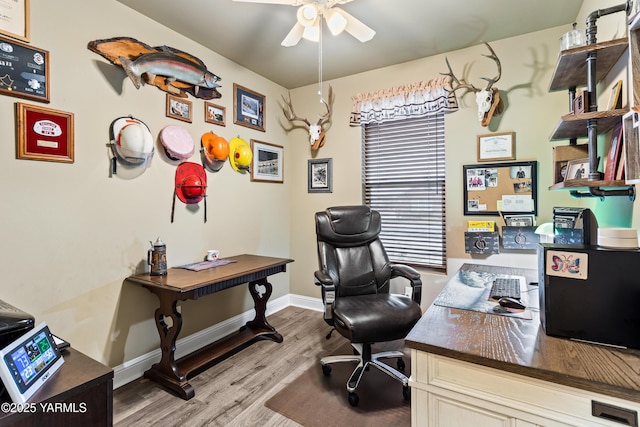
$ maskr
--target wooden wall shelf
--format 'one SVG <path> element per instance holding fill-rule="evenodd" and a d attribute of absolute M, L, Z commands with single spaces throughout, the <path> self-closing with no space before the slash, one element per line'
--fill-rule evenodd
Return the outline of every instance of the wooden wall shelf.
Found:
<path fill-rule="evenodd" d="M 612 181 L 598 180 L 580 179 L 558 182 L 550 187 L 549 186 L 549 190 L 586 190 L 590 187 L 620 187 L 624 188 L 628 187 L 624 180 L 616 180 Z"/>
<path fill-rule="evenodd" d="M 561 117 L 556 127 L 550 136 L 550 140 L 562 140 L 576 138 L 587 137 L 588 132 L 587 121 L 591 119 L 597 119 L 598 133 L 605 133 L 612 129 L 615 125 L 619 123 L 624 115 L 630 110 L 626 108 L 621 109 L 591 112 L 580 114 L 569 113 Z"/>
<path fill-rule="evenodd" d="M 568 88 L 586 86 L 587 84 L 587 66 L 586 62 L 587 54 L 595 51 L 597 55 L 596 74 L 596 81 L 598 82 L 604 78 L 609 72 L 613 66 L 621 57 L 628 47 L 628 38 L 624 38 L 587 45 L 561 51 L 553 74 L 549 88 L 550 92 L 562 90 L 567 90 Z"/>

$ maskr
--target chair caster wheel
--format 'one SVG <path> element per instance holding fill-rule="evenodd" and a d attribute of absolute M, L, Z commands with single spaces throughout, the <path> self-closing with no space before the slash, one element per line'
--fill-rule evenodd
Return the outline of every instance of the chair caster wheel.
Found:
<path fill-rule="evenodd" d="M 411 391 L 409 386 L 403 386 L 403 391 L 402 391 L 404 399 L 408 401 L 412 400 L 411 399 Z"/>
<path fill-rule="evenodd" d="M 330 365 L 322 365 L 322 371 L 324 376 L 326 377 L 330 376 L 332 369 Z"/>
<path fill-rule="evenodd" d="M 397 369 L 402 372 L 404 372 L 406 366 L 404 361 L 402 358 L 398 358 L 397 361 Z"/>
<path fill-rule="evenodd" d="M 359 401 L 359 398 L 357 394 L 355 393 L 349 393 L 348 398 L 349 404 L 352 406 L 357 406 Z"/>

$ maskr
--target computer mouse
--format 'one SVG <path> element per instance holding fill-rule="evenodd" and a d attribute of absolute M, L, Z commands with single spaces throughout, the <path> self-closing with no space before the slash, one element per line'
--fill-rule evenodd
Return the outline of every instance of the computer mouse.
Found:
<path fill-rule="evenodd" d="M 507 308 L 521 309 L 525 309 L 526 307 L 522 302 L 516 299 L 507 297 L 501 297 L 498 302 L 500 306 Z"/>

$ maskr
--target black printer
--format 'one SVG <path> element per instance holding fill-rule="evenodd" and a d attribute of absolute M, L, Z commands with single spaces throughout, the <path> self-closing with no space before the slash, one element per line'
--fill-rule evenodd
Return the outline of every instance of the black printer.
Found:
<path fill-rule="evenodd" d="M 1 300 L 0 301 L 0 349 L 5 347 L 27 332 L 34 328 L 35 320 L 33 316 Z"/>
<path fill-rule="evenodd" d="M 538 250 L 538 271 L 541 325 L 547 335 L 631 348 L 640 349 L 640 281 L 639 276 L 640 258 L 640 249 L 610 249 L 592 245 L 576 245 L 540 244 Z"/>

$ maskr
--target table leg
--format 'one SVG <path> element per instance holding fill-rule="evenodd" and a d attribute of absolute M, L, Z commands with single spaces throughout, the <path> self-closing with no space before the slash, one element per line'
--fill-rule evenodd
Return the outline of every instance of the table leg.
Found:
<path fill-rule="evenodd" d="M 160 306 L 155 312 L 155 320 L 160 339 L 161 357 L 160 362 L 153 365 L 149 370 L 145 372 L 145 377 L 152 379 L 164 385 L 178 394 L 182 398 L 187 400 L 191 398 L 195 395 L 194 389 L 187 381 L 186 375 L 181 372 L 175 360 L 176 341 L 182 326 L 182 317 L 177 308 L 177 300 L 168 293 L 156 292 L 152 290 L 158 297 L 160 301 Z M 166 323 L 169 318 L 170 324 Z"/>
<path fill-rule="evenodd" d="M 279 343 L 283 342 L 283 338 L 281 334 L 276 331 L 276 329 L 269 324 L 266 318 L 266 308 L 267 302 L 272 293 L 272 286 L 265 278 L 250 282 L 248 285 L 249 291 L 254 301 L 255 312 L 255 316 L 253 320 L 246 323 L 246 325 L 242 328 L 248 328 L 254 332 L 256 336 L 267 338 Z"/>

